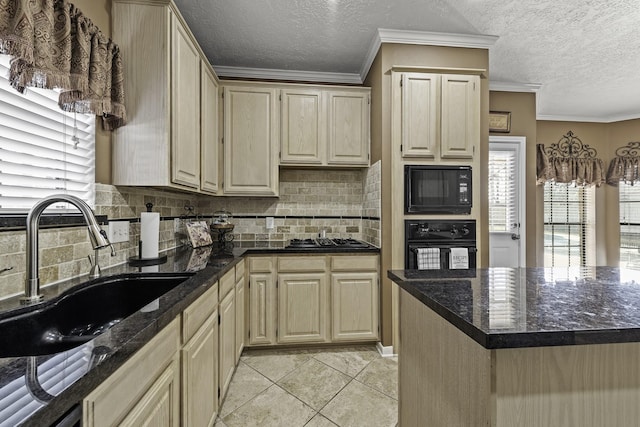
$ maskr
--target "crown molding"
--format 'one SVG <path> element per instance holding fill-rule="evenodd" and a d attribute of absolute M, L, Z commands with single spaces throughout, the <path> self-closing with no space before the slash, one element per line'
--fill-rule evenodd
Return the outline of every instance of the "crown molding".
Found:
<path fill-rule="evenodd" d="M 556 121 L 579 122 L 604 123 L 611 123 L 631 120 L 640 119 L 640 112 L 636 113 L 606 116 L 604 117 L 582 116 L 538 114 L 536 116 L 536 121 Z"/>
<path fill-rule="evenodd" d="M 511 82 L 493 81 L 489 81 L 489 87 L 490 91 L 516 92 L 528 92 L 537 93 L 543 84 L 536 83 L 519 83 Z"/>
<path fill-rule="evenodd" d="M 272 80 L 302 81 L 331 83 L 362 84 L 362 80 L 358 74 L 352 73 L 341 73 L 319 72 L 255 68 L 251 68 L 224 66 L 218 66 L 214 65 L 213 67 L 216 73 L 220 77 L 229 77 Z"/>
<path fill-rule="evenodd" d="M 360 77 L 363 82 L 365 79 L 382 43 L 390 43 L 424 45 L 488 49 L 498 40 L 498 36 L 474 34 L 464 34 L 432 32 L 404 30 L 378 29 L 371 42 L 364 62 L 360 71 Z"/>

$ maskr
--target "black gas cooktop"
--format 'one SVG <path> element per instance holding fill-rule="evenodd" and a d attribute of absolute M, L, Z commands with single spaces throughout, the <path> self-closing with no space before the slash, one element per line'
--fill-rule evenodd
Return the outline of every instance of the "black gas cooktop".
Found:
<path fill-rule="evenodd" d="M 311 248 L 309 249 L 318 248 L 367 248 L 370 246 L 366 243 L 355 239 L 347 238 L 349 239 L 333 238 L 318 238 L 314 239 L 292 239 L 287 246 L 287 248 Z"/>

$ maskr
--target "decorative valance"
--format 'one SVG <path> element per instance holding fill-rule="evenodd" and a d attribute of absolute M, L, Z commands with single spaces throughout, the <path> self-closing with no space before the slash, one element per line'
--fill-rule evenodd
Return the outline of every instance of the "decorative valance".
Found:
<path fill-rule="evenodd" d="M 537 184 L 541 185 L 548 181 L 554 181 L 560 183 L 573 183 L 586 186 L 594 185 L 599 186 L 605 182 L 603 161 L 597 157 L 596 150 L 575 137 L 571 130 L 558 141 L 547 148 L 542 144 L 536 144 L 536 162 Z"/>
<path fill-rule="evenodd" d="M 59 105 L 65 111 L 96 114 L 103 116 L 103 127 L 110 131 L 125 124 L 126 118 L 123 87 L 123 69 L 118 46 L 108 38 L 78 9 L 66 0 L 0 0 L 0 53 L 12 56 L 9 78 L 12 86 L 21 93 L 28 87 L 34 87 L 63 90 L 59 97 Z"/>
<path fill-rule="evenodd" d="M 607 174 L 606 181 L 608 185 L 617 186 L 621 181 L 632 185 L 640 181 L 640 173 L 639 169 L 640 163 L 640 142 L 629 142 L 626 146 L 620 147 L 616 150 L 616 157 L 611 160 Z"/>

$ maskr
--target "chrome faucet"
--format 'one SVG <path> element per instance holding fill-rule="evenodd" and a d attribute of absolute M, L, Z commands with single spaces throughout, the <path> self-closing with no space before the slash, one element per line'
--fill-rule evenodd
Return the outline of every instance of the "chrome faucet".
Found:
<path fill-rule="evenodd" d="M 35 304 L 42 301 L 43 297 L 40 293 L 39 273 L 38 246 L 39 224 L 41 215 L 45 209 L 53 203 L 62 202 L 67 202 L 77 207 L 83 215 L 84 219 L 88 226 L 89 236 L 94 249 L 98 249 L 110 246 L 113 255 L 114 251 L 108 239 L 105 231 L 100 228 L 93 212 L 89 206 L 82 200 L 75 196 L 60 194 L 56 194 L 44 198 L 35 204 L 30 211 L 27 217 L 26 232 L 26 267 L 25 296 L 20 300 L 23 305 Z"/>

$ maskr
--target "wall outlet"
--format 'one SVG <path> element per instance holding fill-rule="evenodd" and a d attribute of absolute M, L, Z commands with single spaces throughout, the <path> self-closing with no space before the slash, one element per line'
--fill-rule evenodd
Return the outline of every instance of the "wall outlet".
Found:
<path fill-rule="evenodd" d="M 270 229 L 268 230 L 274 229 L 274 217 L 266 217 L 266 229 Z"/>
<path fill-rule="evenodd" d="M 124 242 L 129 240 L 129 225 L 130 225 L 128 221 L 110 221 L 108 227 L 108 238 L 111 243 L 115 243 Z"/>

